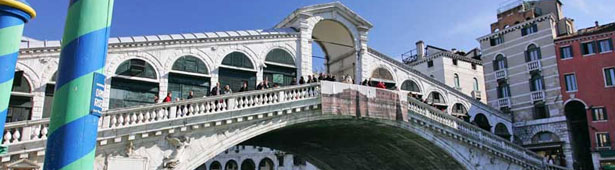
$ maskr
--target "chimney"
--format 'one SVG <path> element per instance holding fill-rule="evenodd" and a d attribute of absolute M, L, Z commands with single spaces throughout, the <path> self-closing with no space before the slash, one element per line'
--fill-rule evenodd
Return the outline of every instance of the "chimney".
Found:
<path fill-rule="evenodd" d="M 595 27 L 598 28 L 599 28 L 599 22 L 597 21 L 595 21 Z"/>
<path fill-rule="evenodd" d="M 457 51 L 457 49 L 455 48 L 453 48 L 451 49 L 452 53 L 456 53 Z"/>
<path fill-rule="evenodd" d="M 423 41 L 421 40 L 417 42 L 416 43 L 416 49 L 417 55 L 417 59 L 421 59 L 425 57 L 425 45 Z"/>

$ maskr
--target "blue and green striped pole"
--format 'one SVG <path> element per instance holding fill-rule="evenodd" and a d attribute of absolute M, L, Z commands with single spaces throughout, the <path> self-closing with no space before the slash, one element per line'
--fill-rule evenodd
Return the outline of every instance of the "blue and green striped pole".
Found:
<path fill-rule="evenodd" d="M 104 89 L 104 76 L 102 76 L 106 58 L 113 6 L 113 0 L 70 0 L 63 38 L 59 65 L 58 76 L 52 109 L 44 165 L 44 170 L 90 170 L 94 168 L 95 151 L 98 121 L 100 114 L 102 100 L 99 100 Z"/>
<path fill-rule="evenodd" d="M 3 140 L 5 123 L 8 110 L 8 107 L 15 70 L 16 63 L 20 47 L 24 24 L 36 16 L 36 12 L 29 5 L 25 0 L 0 0 L 0 142 Z M 0 147 L 0 154 L 6 152 L 7 148 L 5 147 Z"/>

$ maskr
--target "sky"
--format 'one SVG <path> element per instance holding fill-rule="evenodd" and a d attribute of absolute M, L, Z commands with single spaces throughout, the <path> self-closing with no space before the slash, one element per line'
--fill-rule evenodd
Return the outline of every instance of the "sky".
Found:
<path fill-rule="evenodd" d="M 455 48 L 467 51 L 478 46 L 477 38 L 490 32 L 490 24 L 496 21 L 496 10 L 506 0 L 378 0 L 341 0 L 342 3 L 367 20 L 375 26 L 368 33 L 368 46 L 393 57 L 399 57 L 402 53 L 415 48 L 415 42 L 422 40 L 428 44 L 447 49 Z M 296 9 L 304 6 L 321 3 L 333 2 L 330 0 L 175 0 L 115 0 L 111 32 L 111 37 L 122 36 L 166 34 L 180 33 L 237 30 L 264 29 L 271 28 Z M 62 36 L 67 9 L 69 0 L 28 0 L 39 15 L 26 25 L 24 35 L 41 40 L 60 40 Z M 576 30 L 594 25 L 594 21 L 599 21 L 601 25 L 615 21 L 615 0 L 562 0 L 564 7 L 564 15 L 575 20 Z"/>

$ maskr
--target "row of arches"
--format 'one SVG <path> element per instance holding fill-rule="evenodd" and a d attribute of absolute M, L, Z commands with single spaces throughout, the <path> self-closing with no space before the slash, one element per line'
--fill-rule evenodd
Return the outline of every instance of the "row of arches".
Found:
<path fill-rule="evenodd" d="M 238 164 L 238 162 L 234 160 L 230 160 L 226 161 L 223 165 L 222 163 L 218 161 L 214 161 L 209 164 L 209 166 L 205 163 L 198 167 L 196 170 L 272 170 L 276 169 L 275 166 L 274 162 L 269 158 L 266 157 L 259 161 L 258 166 L 256 166 L 255 162 L 251 159 L 246 159 L 242 161 L 241 160 L 241 164 Z"/>

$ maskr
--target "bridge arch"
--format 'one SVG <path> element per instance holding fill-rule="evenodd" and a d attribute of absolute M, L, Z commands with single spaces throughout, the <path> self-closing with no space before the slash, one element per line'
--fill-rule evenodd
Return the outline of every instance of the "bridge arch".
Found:
<path fill-rule="evenodd" d="M 254 170 L 256 167 L 256 165 L 252 159 L 246 159 L 241 162 L 241 170 Z"/>
<path fill-rule="evenodd" d="M 259 163 L 258 170 L 274 170 L 275 168 L 274 162 L 270 158 L 266 157 L 262 159 L 261 160 Z"/>
<path fill-rule="evenodd" d="M 480 113 L 479 113 L 475 115 L 473 120 L 472 123 L 484 130 L 491 132 L 492 131 L 491 129 L 492 125 L 490 123 L 489 119 L 484 114 Z"/>
<path fill-rule="evenodd" d="M 353 32 L 351 27 L 338 19 L 327 19 L 318 17 L 314 23 L 313 27 L 309 29 L 311 33 L 311 42 L 319 45 L 325 55 L 325 70 L 330 74 L 334 75 L 339 78 L 341 78 L 345 75 L 355 76 L 355 71 L 357 46 L 356 43 L 356 36 Z"/>

